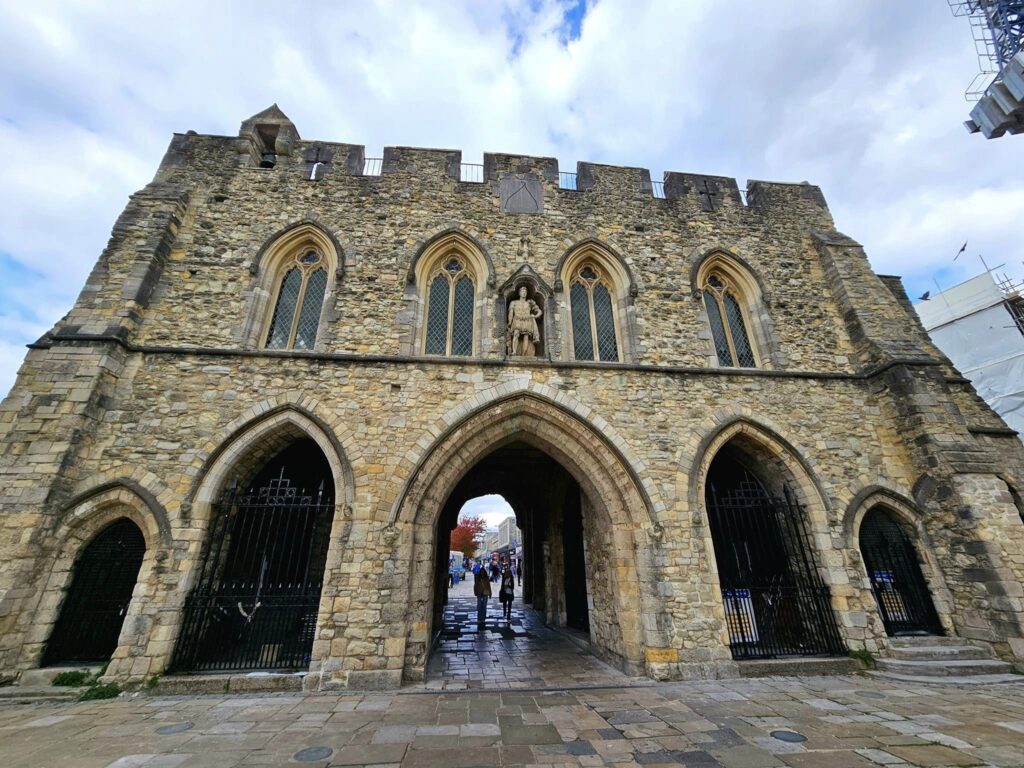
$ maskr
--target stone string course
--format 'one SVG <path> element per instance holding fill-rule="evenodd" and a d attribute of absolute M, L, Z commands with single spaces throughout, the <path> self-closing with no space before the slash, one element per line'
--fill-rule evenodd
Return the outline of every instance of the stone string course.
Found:
<path fill-rule="evenodd" d="M 820 189 L 809 184 L 751 182 L 744 205 L 733 179 L 668 173 L 665 199 L 653 198 L 648 170 L 579 163 L 576 191 L 559 189 L 556 160 L 488 153 L 482 183 L 459 182 L 459 151 L 387 148 L 381 176 L 362 176 L 363 147 L 303 140 L 276 107 L 246 122 L 239 137 L 175 135 L 153 182 L 131 197 L 74 308 L 29 351 L 14 388 L 0 407 L 0 672 L 13 677 L 38 664 L 81 547 L 110 520 L 128 515 L 147 536 L 147 553 L 108 676 L 135 683 L 165 672 L 180 627 L 181 607 L 195 581 L 212 502 L 231 479 L 248 476 L 296 436 L 316 439 L 332 467 L 338 500 L 308 688 L 391 687 L 422 677 L 433 626 L 431 579 L 437 514 L 459 477 L 503 435 L 514 435 L 556 456 L 583 487 L 594 609 L 605 623 L 593 636 L 598 651 L 621 666 L 662 680 L 734 674 L 702 488 L 708 464 L 727 441 L 756 457 L 795 493 L 805 511 L 844 642 L 851 648 L 885 654 L 887 641 L 856 542 L 859 520 L 874 503 L 884 503 L 912 531 L 945 631 L 991 645 L 1006 660 L 1024 661 L 1024 529 L 1020 506 L 1024 461 L 1022 445 L 927 339 L 896 279 L 874 276 L 859 245 L 836 230 Z M 338 266 L 313 353 L 267 353 L 258 349 L 272 267 L 261 256 L 280 234 L 310 226 L 336 247 Z M 476 308 L 486 332 L 473 359 L 438 360 L 419 355 L 420 286 L 409 282 L 417 254 L 444 232 L 482 253 Z M 567 357 L 568 305 L 560 265 L 575 245 L 596 242 L 630 275 L 635 291 L 619 286 L 617 311 L 626 357 L 621 364 L 574 364 Z M 703 259 L 716 252 L 746 266 L 763 294 L 752 316 L 770 375 L 717 369 L 706 317 L 692 278 Z M 555 290 L 545 321 L 545 356 L 536 361 L 505 360 L 498 289 L 522 266 Z M 511 175 L 533 178 L 543 192 L 542 214 L 503 214 L 498 182 Z M 261 125 L 277 132 L 275 168 L 256 167 L 268 141 Z M 310 178 L 315 151 L 332 159 Z"/>

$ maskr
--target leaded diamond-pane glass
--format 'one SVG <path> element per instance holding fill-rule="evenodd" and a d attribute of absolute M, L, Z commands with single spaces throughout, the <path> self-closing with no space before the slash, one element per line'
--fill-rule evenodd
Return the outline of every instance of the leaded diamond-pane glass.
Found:
<path fill-rule="evenodd" d="M 302 282 L 302 276 L 299 268 L 293 268 L 288 271 L 283 279 L 278 298 L 272 318 L 266 344 L 267 348 L 278 349 L 287 348 L 296 306 Z"/>
<path fill-rule="evenodd" d="M 449 281 L 444 275 L 438 274 L 431 284 L 429 293 L 425 350 L 426 354 L 437 354 L 442 355 L 446 354 L 448 323 Z"/>
<path fill-rule="evenodd" d="M 755 367 L 756 363 L 746 331 L 740 307 L 734 296 L 727 292 L 724 296 L 724 304 L 739 367 Z"/>
<path fill-rule="evenodd" d="M 572 322 L 574 345 L 574 357 L 578 360 L 594 360 L 594 354 L 592 334 L 590 320 L 590 301 L 588 292 L 582 284 L 576 283 L 571 286 L 570 294 Z"/>
<path fill-rule="evenodd" d="M 452 330 L 452 355 L 461 355 L 468 356 L 472 354 L 474 299 L 474 285 L 469 277 L 463 276 L 456 282 L 453 307 Z"/>
<path fill-rule="evenodd" d="M 294 349 L 312 349 L 315 343 L 320 315 L 327 283 L 327 271 L 321 268 L 314 272 L 308 277 L 297 326 L 294 344 Z"/>
<path fill-rule="evenodd" d="M 599 284 L 594 287 L 593 297 L 594 305 L 594 311 L 599 353 L 599 359 L 603 361 L 618 361 L 618 356 L 615 323 L 610 292 L 603 284 Z"/>
<path fill-rule="evenodd" d="M 711 327 L 716 352 L 720 365 L 727 367 L 733 367 L 734 363 L 732 358 L 716 295 L 710 291 L 704 291 L 704 302 Z"/>

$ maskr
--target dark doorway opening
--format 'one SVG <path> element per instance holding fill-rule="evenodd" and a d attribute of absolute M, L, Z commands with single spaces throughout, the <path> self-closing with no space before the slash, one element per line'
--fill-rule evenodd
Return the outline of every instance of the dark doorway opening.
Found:
<path fill-rule="evenodd" d="M 471 658 L 499 658 L 505 680 L 516 674 L 509 667 L 522 667 L 520 674 L 539 683 L 537 669 L 557 658 L 567 676 L 576 662 L 564 660 L 586 654 L 589 642 L 591 596 L 588 569 L 586 501 L 579 484 L 554 458 L 526 443 L 514 442 L 486 455 L 462 478 L 445 503 L 437 523 L 433 654 L 427 675 L 444 675 L 444 670 L 472 668 Z M 477 626 L 472 571 L 466 573 L 464 583 L 450 589 L 448 573 L 450 535 L 467 500 L 495 494 L 504 498 L 511 507 L 522 535 L 522 578 L 517 590 L 511 621 L 504 620 L 498 601 L 498 583 L 491 584 L 493 593 L 484 627 Z M 492 552 L 483 548 L 477 555 L 489 561 Z M 544 654 L 549 650 L 554 654 L 545 662 Z M 579 645 L 573 645 L 569 638 L 578 638 Z"/>
<path fill-rule="evenodd" d="M 749 457 L 728 445 L 712 461 L 706 485 L 706 503 L 724 603 L 732 656 L 737 659 L 772 658 L 782 656 L 838 655 L 845 652 L 832 610 L 829 589 L 821 578 L 802 511 L 783 484 L 778 482 L 782 495 L 772 497 L 759 477 L 751 470 Z"/>
<path fill-rule="evenodd" d="M 182 630 L 170 671 L 301 670 L 309 667 L 334 509 L 332 475 L 325 456 L 313 440 L 300 438 L 270 459 L 245 486 L 230 488 L 214 507 L 198 583 L 184 607 Z"/>
<path fill-rule="evenodd" d="M 130 520 L 120 519 L 99 532 L 84 549 L 75 562 L 69 587 L 58 618 L 45 649 L 42 666 L 51 666 L 65 663 L 106 662 L 114 652 L 145 553 L 145 540 L 139 528 Z"/>
<path fill-rule="evenodd" d="M 903 528 L 884 508 L 875 506 L 866 513 L 860 529 L 860 548 L 871 583 L 874 597 L 888 635 L 940 635 L 944 634 L 926 582 L 919 564 L 916 550 Z"/>

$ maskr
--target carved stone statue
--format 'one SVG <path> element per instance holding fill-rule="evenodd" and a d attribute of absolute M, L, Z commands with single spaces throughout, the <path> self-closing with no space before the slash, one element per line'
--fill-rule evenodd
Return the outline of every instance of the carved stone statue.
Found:
<path fill-rule="evenodd" d="M 518 298 L 509 303 L 508 310 L 507 349 L 509 355 L 516 356 L 536 356 L 536 348 L 540 338 L 537 320 L 543 312 L 534 300 L 528 298 L 528 289 L 525 285 L 518 288 Z"/>

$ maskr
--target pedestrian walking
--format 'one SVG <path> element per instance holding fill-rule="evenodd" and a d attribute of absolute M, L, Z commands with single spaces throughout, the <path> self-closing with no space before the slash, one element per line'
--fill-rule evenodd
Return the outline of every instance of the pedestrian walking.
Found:
<path fill-rule="evenodd" d="M 517 579 L 518 584 L 521 585 L 522 583 L 522 569 L 523 567 L 521 558 L 516 560 L 516 564 L 515 571 Z"/>
<path fill-rule="evenodd" d="M 474 593 L 477 599 L 477 622 L 479 627 L 483 627 L 486 619 L 487 607 L 488 601 L 492 594 L 489 580 L 485 571 L 482 567 L 475 575 L 474 584 Z"/>
<path fill-rule="evenodd" d="M 511 611 L 514 598 L 515 580 L 510 566 L 506 565 L 502 575 L 499 591 L 499 599 L 502 605 L 504 618 L 508 622 L 511 618 Z"/>

